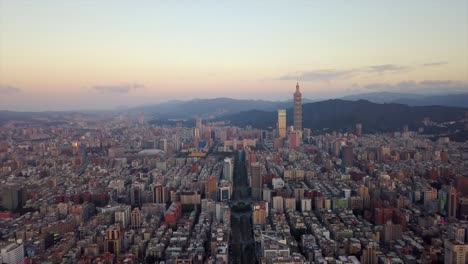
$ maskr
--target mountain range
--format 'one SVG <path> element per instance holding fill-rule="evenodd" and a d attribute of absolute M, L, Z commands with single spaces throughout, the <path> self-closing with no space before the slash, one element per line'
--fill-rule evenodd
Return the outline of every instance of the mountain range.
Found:
<path fill-rule="evenodd" d="M 242 99 L 223 98 L 203 99 L 195 99 L 187 101 L 171 101 L 158 104 L 147 105 L 125 109 L 125 111 L 136 112 L 140 112 L 157 115 L 161 117 L 172 119 L 177 118 L 191 118 L 195 117 L 212 118 L 228 115 L 244 111 L 255 110 L 271 111 L 283 108 L 289 108 L 293 106 L 292 100 L 282 101 L 250 100 Z M 468 108 L 468 93 L 456 94 L 446 94 L 425 96 L 416 94 L 404 93 L 380 92 L 374 93 L 366 93 L 347 96 L 338 99 L 341 99 L 350 101 L 365 100 L 376 103 L 391 103 L 406 104 L 410 106 L 428 106 L 435 105 Z M 303 104 L 320 101 L 303 98 Z"/>
<path fill-rule="evenodd" d="M 376 103 L 393 103 L 406 104 L 412 106 L 421 106 L 438 105 L 442 106 L 463 107 L 468 108 L 468 93 L 441 94 L 433 95 L 426 95 L 406 93 L 380 92 L 376 92 L 372 93 L 365 93 L 346 96 L 339 99 L 355 101 L 363 99 Z"/>
<path fill-rule="evenodd" d="M 195 99 L 187 101 L 171 101 L 158 104 L 146 105 L 125 109 L 125 111 L 136 112 L 141 112 L 149 114 L 154 114 L 162 117 L 171 119 L 182 118 L 190 118 L 197 117 L 212 118 L 255 109 L 260 110 L 271 111 L 282 108 L 292 107 L 293 105 L 292 99 L 288 101 L 276 101 L 258 100 L 236 99 L 221 97 L 222 98 L 204 99 Z M 304 99 L 304 103 L 312 102 L 312 100 Z"/>
<path fill-rule="evenodd" d="M 362 123 L 367 132 L 388 131 L 399 129 L 404 125 L 408 125 L 413 128 L 420 126 L 423 119 L 428 117 L 437 122 L 443 122 L 455 120 L 462 118 L 468 109 L 468 93 L 456 94 L 423 96 L 415 94 L 380 92 L 347 96 L 342 99 L 333 99 L 321 101 L 314 101 L 310 99 L 303 99 L 303 119 L 304 127 L 319 129 L 353 129 L 356 123 Z M 215 98 L 213 99 L 195 99 L 187 101 L 170 101 L 163 103 L 116 110 L 105 112 L 109 114 L 126 112 L 130 113 L 144 113 L 156 118 L 154 123 L 159 123 L 176 119 L 193 120 L 194 117 L 200 117 L 204 119 L 225 120 L 239 126 L 251 125 L 258 128 L 276 128 L 277 110 L 282 108 L 287 109 L 288 126 L 292 124 L 293 100 L 283 101 L 252 100 L 225 98 Z M 11 120 L 28 120 L 45 116 L 61 115 L 68 112 L 24 112 L 0 111 L 0 122 Z"/>
<path fill-rule="evenodd" d="M 338 99 L 334 99 L 311 103 L 303 104 L 303 127 L 318 130 L 326 129 L 331 130 L 353 130 L 356 123 L 362 123 L 365 131 L 369 133 L 400 130 L 403 126 L 407 125 L 411 128 L 415 129 L 422 126 L 422 122 L 426 117 L 435 122 L 447 122 L 462 119 L 468 109 L 456 107 L 436 106 L 410 106 L 402 104 L 390 103 L 379 104 L 365 100 L 349 101 Z M 249 125 L 256 128 L 268 129 L 276 127 L 277 117 L 277 112 L 272 111 L 250 110 L 219 118 L 237 126 L 245 126 Z M 293 108 L 287 108 L 287 126 L 292 125 L 293 117 Z"/>

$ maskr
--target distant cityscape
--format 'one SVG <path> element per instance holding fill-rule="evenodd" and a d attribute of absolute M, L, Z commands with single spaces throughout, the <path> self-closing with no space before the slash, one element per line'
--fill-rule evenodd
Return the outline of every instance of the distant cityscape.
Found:
<path fill-rule="evenodd" d="M 411 116 L 413 123 L 392 131 L 375 132 L 377 125 L 365 119 L 337 130 L 308 127 L 310 116 L 321 114 L 311 112 L 310 106 L 304 107 L 298 82 L 292 97 L 292 108 L 279 108 L 275 110 L 276 127 L 257 128 L 256 123 L 240 126 L 235 125 L 233 116 L 206 119 L 194 116 L 191 120 L 164 122 L 158 115 L 140 112 L 96 113 L 62 112 L 50 113 L 26 119 L 11 117 L 2 121 L 0 128 L 0 263 L 172 263 L 176 264 L 261 263 L 340 263 L 344 264 L 443 263 L 468 264 L 468 141 L 453 137 L 443 129 L 453 128 L 457 134 L 468 132 L 468 109 L 456 109 L 447 116 L 453 120 L 437 121 L 433 118 L 410 114 L 413 108 L 405 108 L 403 113 Z M 373 125 L 372 134 L 366 130 Z"/>

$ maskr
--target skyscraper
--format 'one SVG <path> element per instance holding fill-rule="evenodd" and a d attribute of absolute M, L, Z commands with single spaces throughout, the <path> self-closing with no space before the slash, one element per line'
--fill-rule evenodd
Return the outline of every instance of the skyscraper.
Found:
<path fill-rule="evenodd" d="M 109 252 L 113 254 L 119 254 L 121 247 L 121 237 L 120 226 L 118 225 L 113 225 L 108 228 L 106 234 L 104 247 L 104 251 Z"/>
<path fill-rule="evenodd" d="M 289 144 L 290 148 L 295 148 L 299 147 L 300 143 L 300 132 L 298 131 L 291 131 L 289 135 Z"/>
<path fill-rule="evenodd" d="M 294 130 L 298 131 L 300 134 L 302 131 L 302 97 L 301 93 L 299 89 L 299 83 L 297 83 L 296 86 L 296 90 L 294 94 Z"/>
<path fill-rule="evenodd" d="M 226 157 L 224 160 L 223 169 L 223 179 L 227 180 L 232 182 L 233 178 L 233 163 L 231 158 Z"/>
<path fill-rule="evenodd" d="M 141 213 L 139 209 L 138 208 L 134 208 L 131 214 L 131 223 L 132 229 L 139 229 L 141 225 Z"/>
<path fill-rule="evenodd" d="M 353 165 L 354 160 L 353 147 L 348 145 L 342 147 L 341 152 L 342 158 L 342 162 L 344 167 L 352 167 Z"/>
<path fill-rule="evenodd" d="M 153 199 L 153 203 L 159 203 L 157 204 L 165 203 L 164 187 L 159 183 L 155 183 L 157 184 L 152 185 Z"/>
<path fill-rule="evenodd" d="M 200 131 L 202 128 L 202 119 L 201 118 L 197 118 L 196 121 L 196 129 L 197 127 Z"/>
<path fill-rule="evenodd" d="M 216 200 L 217 194 L 217 184 L 218 180 L 216 176 L 208 176 L 206 181 L 205 188 L 205 194 L 206 198 L 210 198 L 211 199 Z"/>
<path fill-rule="evenodd" d="M 279 109 L 278 112 L 278 136 L 281 138 L 285 138 L 286 136 L 286 110 L 284 109 Z"/>
<path fill-rule="evenodd" d="M 362 134 L 362 125 L 361 123 L 357 123 L 356 126 L 356 134 L 357 136 L 361 136 Z"/>
<path fill-rule="evenodd" d="M 252 196 L 253 200 L 257 201 L 261 200 L 262 196 L 262 186 L 263 188 L 261 170 L 262 168 L 259 162 L 254 162 L 256 163 L 252 163 L 251 167 L 252 169 L 251 178 Z"/>
<path fill-rule="evenodd" d="M 444 263 L 458 264 L 467 263 L 468 257 L 468 244 L 461 243 L 458 241 L 445 239 L 444 246 L 445 246 Z"/>
<path fill-rule="evenodd" d="M 457 216 L 458 197 L 457 190 L 452 186 L 450 186 L 449 196 L 448 207 L 448 217 L 451 218 L 456 218 Z"/>

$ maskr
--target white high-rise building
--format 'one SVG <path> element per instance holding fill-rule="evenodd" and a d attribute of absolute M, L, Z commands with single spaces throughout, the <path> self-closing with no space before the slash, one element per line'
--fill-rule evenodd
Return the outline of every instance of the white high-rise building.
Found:
<path fill-rule="evenodd" d="M 231 158 L 226 158 L 224 159 L 223 170 L 223 178 L 226 180 L 233 181 L 233 163 Z"/>
<path fill-rule="evenodd" d="M 21 240 L 18 240 L 17 243 L 13 242 L 5 243 L 0 243 L 0 263 L 11 264 L 19 264 L 23 263 L 24 259 L 24 246 Z"/>

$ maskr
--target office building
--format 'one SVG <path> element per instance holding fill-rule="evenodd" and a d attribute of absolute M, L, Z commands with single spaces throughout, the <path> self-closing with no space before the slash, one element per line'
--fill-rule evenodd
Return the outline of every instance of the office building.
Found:
<path fill-rule="evenodd" d="M 281 196 L 274 196 L 273 199 L 273 203 L 272 208 L 277 212 L 283 212 L 284 210 L 283 197 Z"/>
<path fill-rule="evenodd" d="M 348 145 L 342 147 L 341 152 L 342 158 L 342 162 L 344 167 L 349 167 L 353 166 L 354 162 L 354 160 L 353 147 Z"/>
<path fill-rule="evenodd" d="M 289 134 L 289 144 L 290 148 L 296 148 L 300 146 L 300 132 L 296 131 L 291 131 Z"/>
<path fill-rule="evenodd" d="M 121 242 L 121 236 L 120 227 L 119 225 L 116 225 L 109 227 L 106 232 L 105 242 L 104 247 L 104 251 L 107 252 L 118 255 L 120 251 L 122 243 Z"/>
<path fill-rule="evenodd" d="M 301 201 L 300 199 L 301 207 L 301 211 L 302 213 L 311 211 L 312 209 L 312 200 L 310 199 L 302 199 Z"/>
<path fill-rule="evenodd" d="M 263 187 L 262 181 L 262 177 L 261 170 L 262 168 L 260 163 L 256 162 L 251 164 L 251 178 L 252 198 L 253 200 L 258 201 L 262 199 L 262 185 Z"/>
<path fill-rule="evenodd" d="M 211 199 L 216 200 L 217 198 L 217 183 L 218 181 L 216 176 L 208 176 L 205 185 L 205 197 Z"/>
<path fill-rule="evenodd" d="M 0 263 L 11 264 L 20 264 L 24 262 L 24 246 L 21 240 L 16 241 L 18 242 L 14 242 L 0 243 Z"/>
<path fill-rule="evenodd" d="M 132 229 L 139 229 L 141 225 L 141 213 L 139 209 L 135 207 L 131 213 L 131 225 Z"/>
<path fill-rule="evenodd" d="M 458 197 L 457 190 L 452 186 L 451 185 L 449 193 L 448 210 L 448 217 L 451 218 L 456 218 L 457 216 Z"/>
<path fill-rule="evenodd" d="M 445 250 L 444 255 L 444 263 L 447 264 L 466 264 L 468 261 L 468 244 L 461 243 L 455 240 L 452 240 L 446 239 L 444 243 Z"/>
<path fill-rule="evenodd" d="M 155 183 L 157 184 L 153 184 L 152 187 L 153 203 L 161 204 L 166 202 L 165 198 L 165 194 L 164 187 L 159 183 Z"/>
<path fill-rule="evenodd" d="M 278 124 L 277 122 L 278 130 L 278 137 L 283 138 L 287 137 L 286 136 L 287 131 L 286 120 L 286 110 L 284 109 L 279 109 L 278 112 Z"/>
<path fill-rule="evenodd" d="M 263 202 L 258 202 L 253 205 L 253 215 L 252 213 L 253 223 L 255 225 L 262 225 L 266 224 L 266 220 L 268 215 L 268 204 L 269 203 L 261 201 Z"/>
<path fill-rule="evenodd" d="M 227 180 L 232 182 L 233 180 L 233 160 L 230 158 L 226 158 L 224 159 L 223 170 L 223 179 Z"/>

